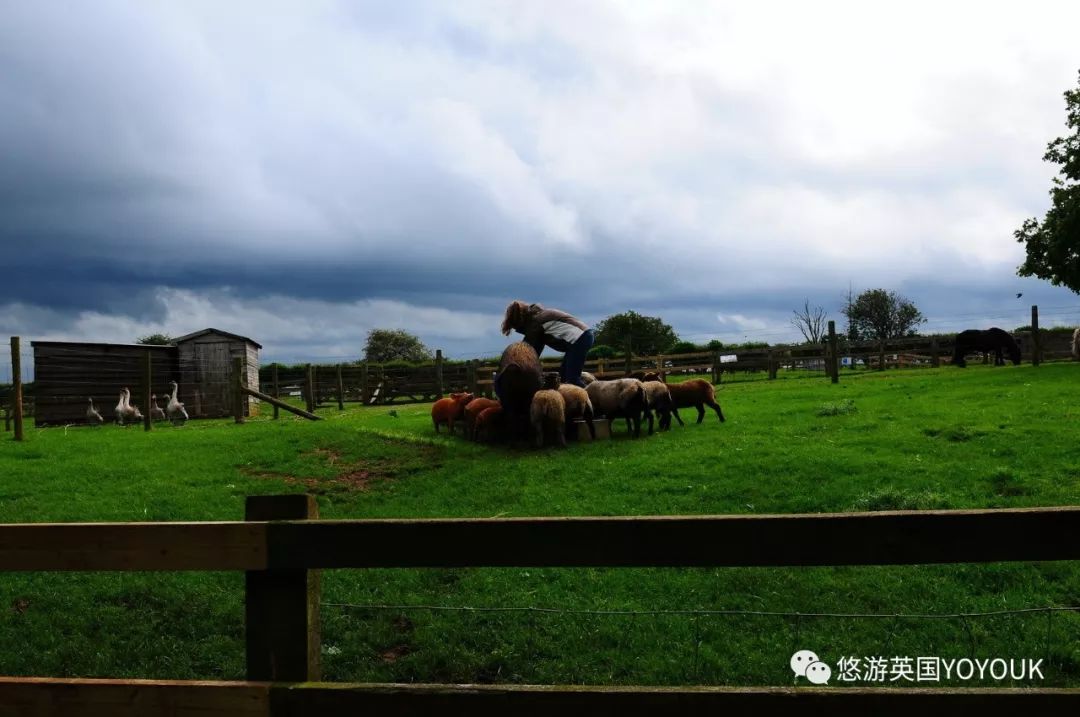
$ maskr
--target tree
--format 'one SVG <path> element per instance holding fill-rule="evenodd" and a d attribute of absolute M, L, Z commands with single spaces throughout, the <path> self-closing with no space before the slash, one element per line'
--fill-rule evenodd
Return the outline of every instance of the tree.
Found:
<path fill-rule="evenodd" d="M 795 315 L 790 321 L 792 325 L 800 331 L 807 342 L 812 343 L 819 343 L 824 337 L 827 324 L 827 313 L 822 306 L 811 307 L 805 298 L 803 310 L 792 310 Z"/>
<path fill-rule="evenodd" d="M 364 353 L 364 360 L 377 363 L 382 363 L 392 361 L 424 361 L 432 359 L 433 355 L 431 350 L 426 347 L 418 337 L 403 330 L 397 329 L 373 329 L 368 332 Z"/>
<path fill-rule="evenodd" d="M 864 339 L 881 340 L 913 335 L 915 327 L 926 320 L 912 302 L 896 293 L 882 289 L 875 289 L 861 292 L 843 312 L 848 319 L 853 340 Z"/>
<path fill-rule="evenodd" d="M 674 343 L 667 351 L 667 353 L 674 354 L 681 354 L 698 352 L 701 348 L 692 342 L 680 340 Z"/>
<path fill-rule="evenodd" d="M 601 344 L 596 344 L 587 352 L 587 359 L 607 359 L 615 357 L 617 355 L 617 351 L 610 346 Z"/>
<path fill-rule="evenodd" d="M 678 341 L 678 337 L 672 327 L 657 317 L 644 316 L 632 311 L 628 311 L 608 317 L 595 326 L 595 343 L 609 345 L 621 351 L 625 351 L 629 345 L 632 352 L 642 355 L 650 355 L 662 353 Z"/>
<path fill-rule="evenodd" d="M 1080 83 L 1077 88 L 1064 93 L 1067 109 L 1066 125 L 1074 132 L 1070 136 L 1057 138 L 1048 144 L 1042 160 L 1059 164 L 1059 176 L 1053 178 L 1050 193 L 1052 205 L 1041 222 L 1034 218 L 1028 218 L 1014 234 L 1017 241 L 1026 245 L 1026 258 L 1016 272 L 1021 276 L 1032 276 L 1050 281 L 1054 285 L 1062 285 L 1080 294 Z"/>
<path fill-rule="evenodd" d="M 136 339 L 136 343 L 146 345 L 168 345 L 173 342 L 173 338 L 167 334 L 161 333 L 156 333 L 144 336 L 143 336 Z"/>

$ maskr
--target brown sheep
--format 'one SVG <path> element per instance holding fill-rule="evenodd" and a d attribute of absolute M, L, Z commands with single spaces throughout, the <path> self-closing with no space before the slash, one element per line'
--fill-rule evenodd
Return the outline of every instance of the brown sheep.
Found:
<path fill-rule="evenodd" d="M 595 441 L 595 429 L 593 423 L 593 407 L 586 390 L 578 386 L 567 384 L 560 384 L 557 389 L 564 399 L 567 430 L 569 432 L 573 426 L 573 419 L 580 418 L 584 419 L 588 427 L 591 438 Z"/>
<path fill-rule="evenodd" d="M 704 379 L 693 379 L 686 382 L 666 384 L 672 400 L 672 413 L 680 425 L 685 425 L 678 413 L 678 408 L 693 406 L 698 409 L 698 425 L 704 420 L 706 405 L 713 409 L 722 423 L 726 420 L 718 403 L 715 398 L 715 391 L 713 385 Z M 646 374 L 647 380 L 659 380 L 659 375 L 655 373 Z"/>
<path fill-rule="evenodd" d="M 508 346 L 501 355 L 499 371 L 496 376 L 496 393 L 506 414 L 505 418 L 514 432 L 524 436 L 527 432 L 532 396 L 540 389 L 542 384 L 542 370 L 538 356 L 533 347 L 524 342 L 517 342 Z"/>
<path fill-rule="evenodd" d="M 674 407 L 672 398 L 667 385 L 657 380 L 648 380 L 643 383 L 646 393 L 650 410 L 646 417 L 649 423 L 648 434 L 653 435 L 653 419 L 652 412 L 656 413 L 659 419 L 659 430 L 666 430 L 670 428 L 672 411 Z"/>
<path fill-rule="evenodd" d="M 561 446 L 566 447 L 565 428 L 565 402 L 558 390 L 543 389 L 534 394 L 530 409 L 530 419 L 536 447 L 540 448 L 544 446 L 545 433 L 556 435 Z"/>
<path fill-rule="evenodd" d="M 642 381 L 634 379 L 618 379 L 609 381 L 596 381 L 587 385 L 586 390 L 593 406 L 594 411 L 600 413 L 610 420 L 619 416 L 625 417 L 628 428 L 636 438 L 640 436 L 640 422 L 643 414 L 650 416 L 648 401 Z"/>
<path fill-rule="evenodd" d="M 487 408 L 480 412 L 476 419 L 473 429 L 473 433 L 475 440 L 479 441 L 484 440 L 489 441 L 493 440 L 501 435 L 504 428 L 504 413 L 501 405 L 495 405 L 495 406 Z"/>
<path fill-rule="evenodd" d="M 463 418 L 465 407 L 474 398 L 472 393 L 454 393 L 448 398 L 439 399 L 432 406 L 431 414 L 435 429 L 438 434 L 440 424 L 446 423 L 451 434 L 454 434 L 454 422 Z"/>
<path fill-rule="evenodd" d="M 464 412 L 465 436 L 470 440 L 475 440 L 475 427 L 476 421 L 480 413 L 485 409 L 500 405 L 497 400 L 480 397 L 475 398 L 466 405 Z"/>

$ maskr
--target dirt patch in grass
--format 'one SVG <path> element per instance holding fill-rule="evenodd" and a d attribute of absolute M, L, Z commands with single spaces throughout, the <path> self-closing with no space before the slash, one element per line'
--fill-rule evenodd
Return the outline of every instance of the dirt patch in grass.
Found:
<path fill-rule="evenodd" d="M 302 485 L 309 491 L 316 494 L 339 492 L 361 492 L 369 490 L 377 483 L 402 477 L 417 470 L 417 464 L 413 461 L 400 461 L 389 458 L 361 459 L 353 460 L 346 458 L 342 452 L 329 448 L 319 448 L 302 455 L 316 459 L 326 467 L 333 469 L 333 475 L 305 476 L 276 471 L 240 469 L 247 475 L 257 478 L 281 480 L 291 485 Z M 416 456 L 424 467 L 436 466 L 435 450 L 420 447 Z"/>
<path fill-rule="evenodd" d="M 381 652 L 379 656 L 382 661 L 388 663 L 393 663 L 411 652 L 410 646 L 405 644 L 400 644 L 392 647 Z"/>

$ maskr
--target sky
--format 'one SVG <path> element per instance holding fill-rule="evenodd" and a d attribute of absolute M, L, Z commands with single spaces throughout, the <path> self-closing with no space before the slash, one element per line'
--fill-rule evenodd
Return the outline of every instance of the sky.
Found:
<path fill-rule="evenodd" d="M 471 2 L 0 2 L 0 334 L 35 339 L 122 342 L 157 331 L 178 335 L 213 326 L 263 343 L 263 361 L 335 361 L 359 359 L 370 328 L 404 328 L 453 358 L 497 354 L 509 340 L 499 333 L 502 310 L 514 298 L 561 308 L 591 323 L 628 309 L 665 319 L 688 341 L 796 340 L 791 311 L 809 300 L 838 320 L 848 290 L 890 289 L 912 300 L 928 319 L 924 332 L 1026 324 L 1036 303 L 1044 326 L 1080 324 L 1080 302 L 1072 291 L 1015 275 L 1024 253 L 1012 235 L 1025 218 L 1044 215 L 1056 166 L 1041 161 L 1047 142 L 1066 133 L 1063 92 L 1078 83 L 1080 2 L 946 2 Z"/>

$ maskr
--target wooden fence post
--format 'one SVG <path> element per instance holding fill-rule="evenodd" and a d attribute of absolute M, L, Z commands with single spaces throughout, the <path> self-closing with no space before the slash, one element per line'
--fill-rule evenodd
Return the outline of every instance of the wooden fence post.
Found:
<path fill-rule="evenodd" d="M 835 384 L 839 383 L 839 378 L 840 358 L 838 354 L 838 343 L 835 328 L 835 321 L 831 320 L 828 323 L 828 343 L 831 356 L 830 360 L 831 368 L 831 382 Z"/>
<path fill-rule="evenodd" d="M 931 361 L 932 367 L 936 368 L 940 367 L 941 362 L 940 361 L 939 348 L 938 343 L 936 338 L 932 338 L 930 343 Z"/>
<path fill-rule="evenodd" d="M 244 409 L 244 403 L 246 400 L 246 395 L 242 388 L 247 384 L 244 379 L 245 365 L 245 361 L 243 356 L 236 356 L 233 360 L 233 406 L 234 420 L 236 424 L 241 424 L 245 423 Z"/>
<path fill-rule="evenodd" d="M 305 399 L 308 412 L 314 412 L 316 401 L 314 393 L 315 389 L 314 370 L 311 364 L 307 364 L 305 374 L 306 395 Z"/>
<path fill-rule="evenodd" d="M 369 396 L 368 379 L 369 373 L 368 364 L 366 361 L 362 364 L 361 373 L 361 401 L 363 405 L 367 405 L 369 401 Z"/>
<path fill-rule="evenodd" d="M 443 355 L 441 349 L 437 349 L 435 360 L 435 374 L 437 394 L 437 398 L 442 398 L 444 393 L 443 366 Z"/>
<path fill-rule="evenodd" d="M 1041 337 L 1039 328 L 1038 309 L 1037 305 L 1032 305 L 1031 309 L 1032 347 L 1032 365 L 1036 367 L 1040 365 L 1042 357 Z"/>
<path fill-rule="evenodd" d="M 776 366 L 776 361 L 774 349 L 770 347 L 767 354 L 767 361 L 768 379 L 771 380 L 776 379 L 778 372 Z"/>
<path fill-rule="evenodd" d="M 626 343 L 625 364 L 625 376 L 629 377 L 632 372 L 632 351 L 630 339 L 628 338 Z"/>
<path fill-rule="evenodd" d="M 336 367 L 337 391 L 338 406 L 339 410 L 344 410 L 344 387 L 342 369 L 340 362 Z"/>
<path fill-rule="evenodd" d="M 278 368 L 278 364 L 275 362 L 272 368 L 273 391 L 272 396 L 275 398 L 280 399 Z M 275 404 L 273 407 L 273 417 L 275 420 L 279 419 L 279 407 Z"/>
<path fill-rule="evenodd" d="M 245 619 L 247 680 L 296 681 L 317 681 L 321 678 L 320 651 L 320 574 L 318 570 L 295 569 L 274 569 L 275 553 L 283 547 L 274 538 L 274 528 L 271 522 L 267 535 L 267 570 L 246 571 Z M 246 501 L 245 521 L 309 520 L 318 518 L 318 508 L 313 495 L 275 495 L 271 496 L 249 496 Z"/>
<path fill-rule="evenodd" d="M 11 346 L 12 380 L 12 411 L 14 419 L 14 441 L 24 441 L 23 422 L 23 391 L 21 375 L 21 354 L 20 337 L 15 336 L 10 338 Z"/>
<path fill-rule="evenodd" d="M 478 371 L 477 366 L 478 360 L 472 359 L 467 362 L 467 372 L 468 392 L 472 393 L 474 396 L 478 395 Z"/>
<path fill-rule="evenodd" d="M 144 391 L 143 400 L 144 405 L 143 410 L 144 431 L 152 431 L 152 401 L 151 397 L 152 387 L 152 358 L 151 351 L 148 349 L 144 351 L 143 384 Z"/>
<path fill-rule="evenodd" d="M 880 338 L 879 343 L 879 363 L 878 370 L 883 371 L 885 370 L 885 340 Z"/>
<path fill-rule="evenodd" d="M 712 353 L 712 383 L 716 384 L 721 382 L 721 372 L 720 351 L 715 349 Z"/>

